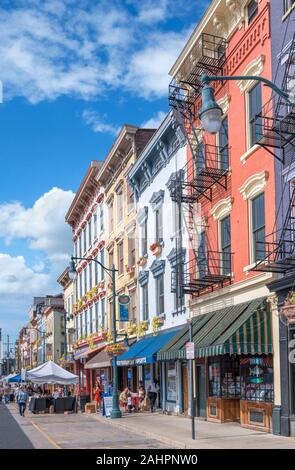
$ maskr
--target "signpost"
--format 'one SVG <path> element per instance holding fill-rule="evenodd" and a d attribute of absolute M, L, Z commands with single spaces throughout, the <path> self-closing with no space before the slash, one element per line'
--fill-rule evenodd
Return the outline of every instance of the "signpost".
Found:
<path fill-rule="evenodd" d="M 190 318 L 188 321 L 189 331 L 189 340 L 186 344 L 186 357 L 189 362 L 190 389 L 190 399 L 191 423 L 192 435 L 192 439 L 195 440 L 195 411 L 194 406 L 195 408 L 194 393 L 194 384 L 193 379 L 194 375 L 193 371 L 195 354 L 195 345 L 193 341 L 193 340 L 192 322 Z"/>

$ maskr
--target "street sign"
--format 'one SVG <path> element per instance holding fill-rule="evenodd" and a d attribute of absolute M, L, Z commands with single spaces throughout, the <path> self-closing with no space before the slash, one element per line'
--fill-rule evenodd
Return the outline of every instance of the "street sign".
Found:
<path fill-rule="evenodd" d="M 187 342 L 186 345 L 186 359 L 189 360 L 194 359 L 195 355 L 195 346 L 194 342 Z"/>
<path fill-rule="evenodd" d="M 126 294 L 122 294 L 118 296 L 118 301 L 120 305 L 128 305 L 130 302 L 130 296 Z"/>
<path fill-rule="evenodd" d="M 125 322 L 129 321 L 129 309 L 128 305 L 120 304 L 119 307 L 119 317 L 121 322 Z"/>

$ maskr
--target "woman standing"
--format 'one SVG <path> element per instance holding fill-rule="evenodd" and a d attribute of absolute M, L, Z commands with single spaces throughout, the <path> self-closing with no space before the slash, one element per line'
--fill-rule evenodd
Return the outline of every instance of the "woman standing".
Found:
<path fill-rule="evenodd" d="M 103 389 L 99 378 L 97 378 L 97 380 L 94 392 L 94 399 L 96 403 L 97 407 L 97 412 L 101 412 L 102 404 L 102 397 Z"/>

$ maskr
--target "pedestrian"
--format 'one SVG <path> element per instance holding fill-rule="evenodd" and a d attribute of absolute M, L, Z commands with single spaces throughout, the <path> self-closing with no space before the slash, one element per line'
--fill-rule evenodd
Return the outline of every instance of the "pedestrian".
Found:
<path fill-rule="evenodd" d="M 21 384 L 20 389 L 17 395 L 17 402 L 19 406 L 19 408 L 20 416 L 24 417 L 25 415 L 26 406 L 28 399 L 28 395 L 26 391 L 25 390 L 23 384 L 22 386 Z"/>
<path fill-rule="evenodd" d="M 9 403 L 10 399 L 10 388 L 7 383 L 4 387 L 4 402 L 5 404 Z"/>
<path fill-rule="evenodd" d="M 157 398 L 158 391 L 157 382 L 152 380 L 151 383 L 151 385 L 149 387 L 150 408 L 150 411 L 153 412 L 154 410 L 155 405 Z"/>
<path fill-rule="evenodd" d="M 94 399 L 96 403 L 97 412 L 101 412 L 102 404 L 102 399 L 103 389 L 99 378 L 98 377 L 96 384 L 96 386 L 94 392 Z"/>

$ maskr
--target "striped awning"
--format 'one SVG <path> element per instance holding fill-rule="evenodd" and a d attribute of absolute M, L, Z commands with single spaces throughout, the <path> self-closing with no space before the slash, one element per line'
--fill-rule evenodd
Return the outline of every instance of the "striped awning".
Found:
<path fill-rule="evenodd" d="M 235 353 L 240 354 L 266 354 L 272 352 L 272 338 L 271 317 L 265 297 L 252 300 L 252 301 L 227 307 L 213 312 L 195 317 L 192 324 L 193 340 L 195 344 L 195 357 L 204 357 Z M 185 345 L 189 341 L 188 334 L 188 326 L 186 325 L 167 345 L 158 352 L 157 359 L 162 360 L 185 359 L 186 355 Z"/>

